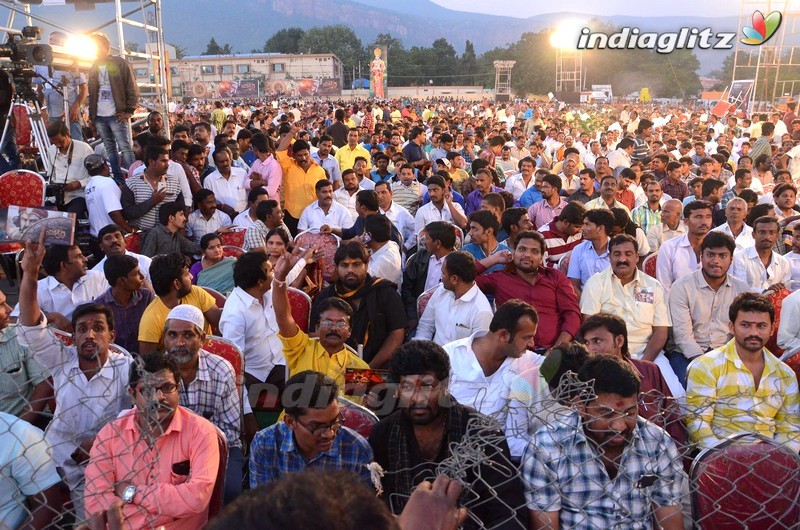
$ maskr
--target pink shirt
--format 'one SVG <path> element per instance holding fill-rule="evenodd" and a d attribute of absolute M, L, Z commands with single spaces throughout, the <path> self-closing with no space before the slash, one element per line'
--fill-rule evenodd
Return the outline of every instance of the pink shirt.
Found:
<path fill-rule="evenodd" d="M 281 185 L 283 176 L 283 171 L 279 163 L 274 156 L 270 155 L 262 162 L 258 158 L 254 163 L 245 182 L 246 189 L 251 189 L 251 180 L 250 176 L 254 173 L 260 174 L 263 179 L 267 181 L 266 188 L 270 199 L 276 200 L 280 203 L 279 189 Z"/>
<path fill-rule="evenodd" d="M 132 503 L 123 505 L 125 528 L 137 529 L 163 526 L 168 530 L 195 530 L 204 526 L 208 519 L 208 508 L 217 476 L 220 457 L 216 429 L 209 421 L 179 406 L 170 425 L 150 449 L 141 434 L 136 419 L 136 409 L 103 427 L 98 434 L 91 451 L 91 458 L 86 470 L 85 506 L 87 515 L 106 510 L 117 497 L 114 492 L 115 483 L 129 481 L 136 485 L 137 490 Z M 189 474 L 175 474 L 172 465 L 189 461 Z"/>

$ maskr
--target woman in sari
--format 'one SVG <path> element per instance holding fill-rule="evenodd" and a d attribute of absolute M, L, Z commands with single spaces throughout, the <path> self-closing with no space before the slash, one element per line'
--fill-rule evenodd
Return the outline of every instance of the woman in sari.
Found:
<path fill-rule="evenodd" d="M 227 296 L 234 289 L 233 268 L 236 258 L 225 258 L 223 252 L 223 246 L 219 235 L 215 233 L 208 233 L 201 238 L 200 245 L 203 257 L 189 269 L 192 276 L 192 283 L 202 287 L 207 287 L 215 290 Z"/>
<path fill-rule="evenodd" d="M 266 248 L 268 260 L 274 269 L 278 260 L 287 250 L 291 252 L 289 237 L 284 229 L 278 227 L 269 231 L 266 237 Z M 296 279 L 289 285 L 296 288 L 303 289 L 307 275 L 304 269 Z M 304 254 L 309 264 L 314 262 Z"/>

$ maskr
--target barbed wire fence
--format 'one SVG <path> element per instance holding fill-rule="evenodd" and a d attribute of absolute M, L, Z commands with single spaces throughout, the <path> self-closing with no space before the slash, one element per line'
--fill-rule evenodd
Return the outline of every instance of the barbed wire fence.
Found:
<path fill-rule="evenodd" d="M 618 462 L 616 475 L 612 473 L 605 444 L 588 441 L 590 428 L 576 412 L 575 395 L 591 395 L 593 386 L 568 373 L 552 393 L 546 386 L 530 389 L 527 399 L 519 400 L 512 389 L 508 405 L 490 416 L 473 415 L 462 438 L 449 444 L 447 458 L 418 474 L 419 481 L 444 474 L 462 484 L 461 502 L 470 512 L 466 528 L 525 528 L 529 509 L 560 512 L 562 525 L 589 528 L 657 528 L 653 506 L 675 505 L 685 528 L 764 528 L 785 529 L 800 528 L 800 461 L 796 447 L 798 440 L 773 440 L 749 432 L 698 454 L 697 447 L 670 435 L 718 404 L 712 401 L 690 409 L 683 403 L 667 403 L 651 416 L 644 433 L 639 421 L 629 449 Z M 139 472 L 159 479 L 159 445 L 134 448 L 142 440 L 107 448 L 97 483 L 85 483 L 86 459 L 78 447 L 134 404 L 127 392 L 127 372 L 131 359 L 122 355 L 112 374 L 97 373 L 91 387 L 77 367 L 75 348 L 48 334 L 48 355 L 40 344 L 35 351 L 51 377 L 58 397 L 39 402 L 33 392 L 38 381 L 29 353 L 23 351 L 9 359 L 0 359 L 3 409 L 20 400 L 35 409 L 44 404 L 40 427 L 49 421 L 44 436 L 8 414 L 0 414 L 0 454 L 11 455 L 1 462 L 0 482 L 7 488 L 10 508 L 0 514 L 0 528 L 15 528 L 24 520 L 50 514 L 46 528 L 71 528 L 86 517 L 80 497 L 85 492 L 112 498 L 115 488 Z M 171 521 L 174 508 L 153 492 L 151 497 L 125 507 L 125 517 L 140 522 L 140 528 L 156 528 Z M 121 453 L 139 451 L 133 467 L 119 471 L 109 471 Z M 389 493 L 389 506 L 399 512 L 409 494 Z M 39 502 L 37 493 L 56 485 L 57 495 Z M 726 399 L 753 398 L 752 394 L 742 389 Z M 122 440 L 133 440 L 120 426 L 112 433 Z M 640 408 L 654 404 L 654 397 L 640 396 Z M 186 480 L 186 475 L 175 474 L 167 479 L 176 484 Z M 749 415 L 749 410 L 742 410 L 736 422 Z M 147 403 L 152 412 L 158 411 L 158 403 Z M 521 442 L 529 448 L 514 455 Z M 54 484 L 56 469 L 63 485 Z M 521 414 L 529 420 L 515 423 Z M 482 515 L 493 514 L 489 524 Z"/>

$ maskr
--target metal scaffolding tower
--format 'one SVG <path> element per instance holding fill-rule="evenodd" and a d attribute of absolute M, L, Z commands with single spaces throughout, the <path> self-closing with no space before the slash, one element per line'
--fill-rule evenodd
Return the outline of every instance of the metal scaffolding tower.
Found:
<path fill-rule="evenodd" d="M 517 61 L 511 60 L 497 60 L 493 62 L 496 71 L 495 88 L 495 102 L 508 102 L 511 98 L 511 71 Z"/>
<path fill-rule="evenodd" d="M 64 4 L 72 4 L 82 11 L 93 9 L 100 4 L 113 4 L 115 9 L 114 18 L 87 30 L 66 27 L 62 24 L 31 12 L 31 5 L 47 9 L 40 0 L 0 0 L 0 7 L 8 10 L 8 20 L 5 28 L 0 28 L 5 40 L 5 32 L 14 30 L 16 15 L 21 15 L 25 20 L 24 25 L 45 24 L 68 34 L 91 33 L 105 30 L 109 33 L 116 32 L 117 41 L 115 46 L 113 35 L 109 35 L 112 45 L 112 50 L 118 51 L 121 58 L 136 57 L 145 59 L 153 63 L 154 79 L 143 82 L 136 80 L 141 92 L 151 92 L 155 100 L 155 107 L 165 111 L 168 107 L 170 94 L 168 89 L 170 77 L 169 65 L 163 33 L 161 0 L 65 0 Z M 144 30 L 146 41 L 143 51 L 126 50 L 125 27 L 130 29 L 137 28 Z M 129 10 L 123 11 L 124 3 L 137 4 Z M 86 67 L 86 61 L 75 60 L 81 66 Z"/>
<path fill-rule="evenodd" d="M 742 0 L 738 32 L 735 48 L 732 81 L 745 80 L 755 80 L 755 86 L 751 92 L 749 108 L 753 111 L 764 110 L 769 105 L 774 105 L 785 99 L 797 99 L 800 90 L 800 4 L 795 0 Z M 765 17 L 774 11 L 782 12 L 782 22 L 776 33 L 765 43 L 755 46 L 741 43 L 742 27 L 752 26 L 752 17 L 756 10 L 761 11 Z"/>
<path fill-rule="evenodd" d="M 569 92 L 575 93 L 582 91 L 582 52 L 577 49 L 559 46 L 556 46 L 556 93 Z"/>

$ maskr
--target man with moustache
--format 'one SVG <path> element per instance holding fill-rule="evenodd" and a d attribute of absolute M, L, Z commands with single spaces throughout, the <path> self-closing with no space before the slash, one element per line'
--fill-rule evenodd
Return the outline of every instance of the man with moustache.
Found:
<path fill-rule="evenodd" d="M 45 438 L 51 446 L 53 459 L 69 489 L 78 522 L 85 520 L 84 503 L 84 469 L 97 432 L 130 404 L 127 394 L 128 374 L 131 358 L 120 353 L 110 351 L 109 346 L 115 339 L 113 315 L 106 307 L 92 303 L 80 305 L 70 314 L 73 346 L 65 346 L 47 327 L 48 321 L 41 309 L 36 293 L 37 287 L 36 279 L 45 254 L 43 231 L 39 242 L 26 244 L 21 266 L 23 273 L 20 283 L 19 302 L 19 325 L 17 337 L 20 346 L 33 352 L 35 360 L 47 369 L 52 377 L 56 398 L 56 412 L 46 431 Z"/>
<path fill-rule="evenodd" d="M 742 433 L 756 433 L 764 436 L 796 453 L 800 450 L 800 401 L 797 378 L 791 369 L 779 360 L 764 347 L 772 332 L 775 312 L 772 302 L 764 295 L 753 293 L 742 293 L 736 297 L 729 309 L 729 330 L 734 337 L 726 345 L 701 356 L 690 364 L 687 379 L 687 403 L 689 410 L 686 423 L 691 440 L 702 449 L 712 447 L 730 435 Z"/>
<path fill-rule="evenodd" d="M 676 445 L 664 430 L 638 416 L 640 381 L 630 364 L 610 355 L 598 355 L 586 361 L 577 374 L 578 380 L 584 384 L 572 410 L 560 416 L 560 421 L 538 430 L 526 450 L 522 462 L 522 472 L 532 529 L 561 528 L 588 530 L 603 528 L 639 528 L 646 521 L 654 521 L 663 530 L 680 530 L 684 529 L 681 508 L 683 490 L 688 491 L 687 480 Z"/>
<path fill-rule="evenodd" d="M 389 368 L 392 380 L 397 382 L 396 398 L 400 409 L 374 426 L 370 438 L 376 461 L 386 473 L 382 479 L 383 497 L 394 513 L 399 514 L 412 490 L 425 480 L 433 477 L 439 464 L 453 456 L 452 451 L 467 435 L 478 436 L 477 429 L 492 441 L 482 443 L 480 449 L 486 453 L 481 460 L 464 467 L 463 482 L 472 488 L 465 507 L 470 510 L 471 519 L 465 523 L 464 528 L 527 529 L 527 516 L 521 508 L 524 504 L 518 471 L 511 462 L 507 443 L 496 422 L 473 409 L 460 404 L 449 393 L 450 360 L 441 346 L 429 341 L 412 341 L 405 344 L 394 353 Z"/>
<path fill-rule="evenodd" d="M 381 278 L 372 277 L 367 271 L 369 256 L 364 245 L 357 241 L 352 241 L 336 250 L 334 257 L 338 276 L 336 281 L 319 293 L 314 302 L 311 313 L 310 330 L 316 330 L 321 320 L 321 306 L 327 298 L 337 297 L 349 304 L 353 310 L 353 317 L 350 323 L 351 334 L 346 340 L 352 348 L 357 349 L 359 345 L 363 345 L 363 359 L 373 368 L 381 368 L 389 361 L 395 349 L 403 343 L 407 321 L 401 298 L 394 283 Z"/>
<path fill-rule="evenodd" d="M 90 464 L 87 468 L 87 512 L 96 517 L 110 509 L 121 510 L 125 528 L 169 528 L 173 530 L 192 530 L 203 527 L 208 519 L 208 511 L 218 472 L 220 456 L 216 429 L 209 421 L 179 405 L 179 389 L 180 372 L 174 361 L 161 352 L 156 352 L 130 366 L 128 397 L 136 406 L 98 432 L 96 445 L 92 448 Z"/>
<path fill-rule="evenodd" d="M 99 248 L 104 256 L 91 270 L 104 274 L 104 265 L 108 257 L 112 255 L 126 255 L 135 258 L 138 262 L 140 271 L 145 278 L 149 286 L 150 282 L 149 270 L 152 259 L 148 257 L 127 250 L 123 229 L 119 226 L 115 224 L 110 224 L 101 228 L 98 233 L 98 240 Z"/>
<path fill-rule="evenodd" d="M 183 304 L 173 308 L 168 315 L 165 326 L 164 339 L 164 354 L 178 365 L 180 377 L 177 382 L 180 397 L 179 404 L 210 421 L 225 434 L 228 444 L 228 456 L 224 497 L 226 504 L 236 498 L 241 492 L 244 461 L 241 437 L 241 425 L 242 397 L 236 388 L 236 375 L 230 363 L 222 357 L 211 354 L 202 348 L 205 338 L 203 313 L 196 307 Z"/>

